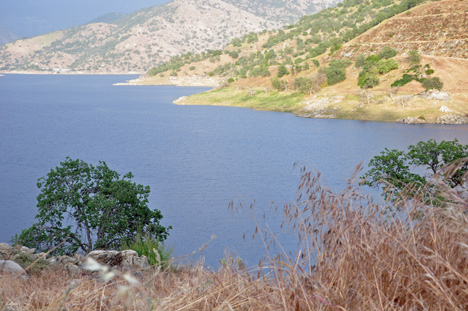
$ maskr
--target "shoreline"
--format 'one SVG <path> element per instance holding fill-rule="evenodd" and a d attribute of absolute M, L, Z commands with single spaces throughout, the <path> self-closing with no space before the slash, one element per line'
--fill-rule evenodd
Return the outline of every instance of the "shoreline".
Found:
<path fill-rule="evenodd" d="M 433 98 L 424 98 L 430 96 L 424 93 L 409 95 L 411 103 L 410 107 L 397 107 L 391 102 L 384 104 L 370 104 L 366 105 L 360 102 L 356 95 L 320 94 L 309 96 L 299 93 L 285 93 L 259 88 L 241 88 L 232 86 L 223 88 L 216 88 L 209 91 L 176 99 L 172 102 L 177 105 L 198 105 L 227 106 L 252 109 L 260 111 L 289 112 L 299 117 L 319 119 L 337 119 L 397 123 L 413 125 L 428 124 L 443 124 L 464 125 L 468 124 L 468 115 L 451 108 L 460 104 L 451 100 L 438 100 L 436 92 Z"/>
<path fill-rule="evenodd" d="M 394 107 L 390 105 L 364 105 L 355 98 L 350 98 L 357 96 L 334 94 L 317 94 L 313 96 L 308 96 L 298 93 L 281 93 L 263 88 L 232 86 L 219 87 L 224 83 L 220 78 L 201 76 L 167 77 L 148 77 L 141 74 L 138 78 L 112 84 L 118 86 L 168 86 L 191 87 L 210 87 L 210 90 L 174 100 L 172 104 L 181 105 L 197 105 L 228 106 L 253 109 L 260 111 L 289 112 L 299 117 L 321 119 L 341 119 L 363 121 L 390 122 L 414 125 L 419 124 L 448 124 L 461 125 L 468 124 L 468 115 L 448 107 L 461 105 L 451 100 L 423 99 L 421 94 L 408 95 L 414 103 L 408 108 Z M 63 73 L 37 72 L 0 72 L 0 76 L 6 74 L 51 75 L 138 75 L 135 73 L 99 73 L 67 72 Z"/>

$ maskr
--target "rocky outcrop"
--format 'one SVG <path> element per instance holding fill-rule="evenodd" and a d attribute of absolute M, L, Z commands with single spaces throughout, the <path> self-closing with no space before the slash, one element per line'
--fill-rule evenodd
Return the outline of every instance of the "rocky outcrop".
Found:
<path fill-rule="evenodd" d="M 423 119 L 418 117 L 408 117 L 401 119 L 397 120 L 398 123 L 411 124 L 423 124 L 427 122 Z"/>
<path fill-rule="evenodd" d="M 84 266 L 88 258 L 92 258 L 99 263 L 112 269 L 125 270 L 138 270 L 146 268 L 150 266 L 146 256 L 139 256 L 137 252 L 132 250 L 115 251 L 113 250 L 96 250 L 91 252 L 86 256 L 77 253 L 73 257 L 69 256 L 53 256 L 47 257 L 45 253 L 36 254 L 35 249 L 24 247 L 11 246 L 6 243 L 0 243 L 0 273 L 24 273 L 23 269 L 35 263 L 33 266 L 43 268 L 58 266 L 65 268 L 71 274 L 79 274 L 84 272 Z"/>
<path fill-rule="evenodd" d="M 450 99 L 450 95 L 449 93 L 445 91 L 441 91 L 433 89 L 434 90 L 429 90 L 418 95 L 421 97 L 427 99 L 445 101 L 449 101 Z"/>
<path fill-rule="evenodd" d="M 132 250 L 116 251 L 96 250 L 89 253 L 88 257 L 92 258 L 101 264 L 122 269 L 140 269 L 149 267 L 148 259 L 144 256 L 138 256 L 137 252 Z"/>
<path fill-rule="evenodd" d="M 436 123 L 441 124 L 468 124 L 468 117 L 462 114 L 454 112 L 455 113 L 450 113 L 437 118 Z"/>

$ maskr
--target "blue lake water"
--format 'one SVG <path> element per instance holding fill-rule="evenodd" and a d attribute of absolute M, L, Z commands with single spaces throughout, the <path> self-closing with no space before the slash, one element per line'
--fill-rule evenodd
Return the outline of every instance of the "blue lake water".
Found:
<path fill-rule="evenodd" d="M 227 208 L 230 201 L 247 206 L 255 201 L 254 210 L 260 214 L 273 204 L 280 205 L 294 200 L 300 172 L 292 168 L 295 162 L 321 172 L 328 185 L 336 190 L 340 190 L 360 162 L 366 163 L 386 147 L 404 149 L 410 144 L 433 138 L 438 140 L 458 138 L 463 144 L 468 144 L 468 126 L 410 125 L 342 120 L 307 119 L 284 113 L 262 112 L 242 108 L 202 106 L 176 106 L 171 103 L 175 98 L 204 91 L 208 88 L 160 86 L 116 86 L 112 84 L 134 78 L 127 76 L 5 75 L 0 79 L 0 242 L 8 242 L 12 236 L 33 223 L 36 212 L 37 178 L 44 176 L 68 156 L 96 164 L 100 160 L 106 161 L 110 168 L 122 173 L 133 172 L 135 182 L 151 186 L 150 207 L 160 209 L 164 216 L 162 224 L 174 226 L 168 241 L 177 256 L 191 253 L 208 241 L 213 234 L 218 236 L 202 253 L 208 265 L 216 266 L 226 250 L 235 251 L 250 264 L 255 264 L 264 253 L 261 243 L 242 240 L 243 232 L 254 229 L 252 218 L 230 213 Z M 270 219 L 274 223 L 279 223 L 281 219 Z M 287 237 L 283 242 L 289 244 Z"/>

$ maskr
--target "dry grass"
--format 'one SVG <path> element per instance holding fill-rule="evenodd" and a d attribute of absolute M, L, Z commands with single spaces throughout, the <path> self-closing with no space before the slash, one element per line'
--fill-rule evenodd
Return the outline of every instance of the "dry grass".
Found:
<path fill-rule="evenodd" d="M 90 274 L 73 278 L 64 270 L 53 270 L 34 275 L 28 280 L 6 275 L 0 275 L 0 310 L 230 310 L 437 310 L 468 310 L 468 203 L 466 189 L 452 189 L 439 181 L 435 181 L 446 202 L 444 208 L 427 205 L 427 194 L 413 200 L 402 200 L 397 204 L 378 204 L 360 193 L 355 186 L 357 178 L 351 179 L 347 188 L 340 193 L 333 193 L 321 185 L 319 175 L 302 169 L 297 201 L 276 211 L 284 216 L 284 227 L 298 234 L 300 243 L 294 256 L 276 255 L 253 269 L 248 269 L 232 256 L 225 259 L 225 263 L 218 271 L 210 271 L 204 268 L 202 263 L 166 271 L 156 270 L 140 272 L 139 283 L 132 286 L 120 275 L 107 283 Z M 385 213 L 386 206 L 398 207 L 393 214 Z"/>

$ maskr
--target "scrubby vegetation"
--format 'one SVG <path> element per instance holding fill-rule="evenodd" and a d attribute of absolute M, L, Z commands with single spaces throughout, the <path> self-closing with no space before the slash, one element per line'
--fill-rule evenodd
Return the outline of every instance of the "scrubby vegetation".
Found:
<path fill-rule="evenodd" d="M 418 50 L 412 50 L 409 54 L 407 61 L 411 66 L 402 77 L 402 78 L 395 81 L 392 85 L 394 87 L 398 87 L 403 86 L 407 84 L 412 81 L 416 81 L 420 83 L 426 91 L 434 89 L 441 90 L 443 87 L 443 83 L 439 77 L 430 77 L 435 72 L 428 63 L 427 65 L 421 66 L 421 58 Z"/>
<path fill-rule="evenodd" d="M 275 32 L 261 33 L 264 42 L 261 50 L 247 54 L 243 51 L 260 39 L 256 34 L 248 34 L 241 38 L 233 39 L 230 45 L 224 50 L 203 52 L 199 54 L 190 53 L 172 58 L 169 62 L 151 69 L 147 74 L 153 76 L 159 73 L 170 70 L 179 70 L 185 65 L 208 59 L 220 60 L 219 56 L 223 54 L 229 55 L 234 59 L 230 62 L 221 64 L 214 70 L 205 74 L 236 78 L 259 77 L 269 77 L 270 67 L 278 66 L 277 76 L 281 78 L 289 75 L 296 75 L 303 71 L 310 69 L 311 65 L 319 66 L 317 58 L 327 52 L 331 55 L 345 43 L 389 18 L 413 7 L 423 2 L 423 0 L 404 0 L 398 3 L 386 0 L 375 0 L 368 2 L 346 0 L 342 3 L 338 3 L 337 7 L 327 9 L 312 15 L 303 17 L 298 23 L 286 27 Z M 343 81 L 345 77 L 344 68 L 330 65 L 328 74 L 330 85 Z M 396 51 L 386 46 L 380 54 L 380 58 L 388 59 L 396 56 Z"/>

